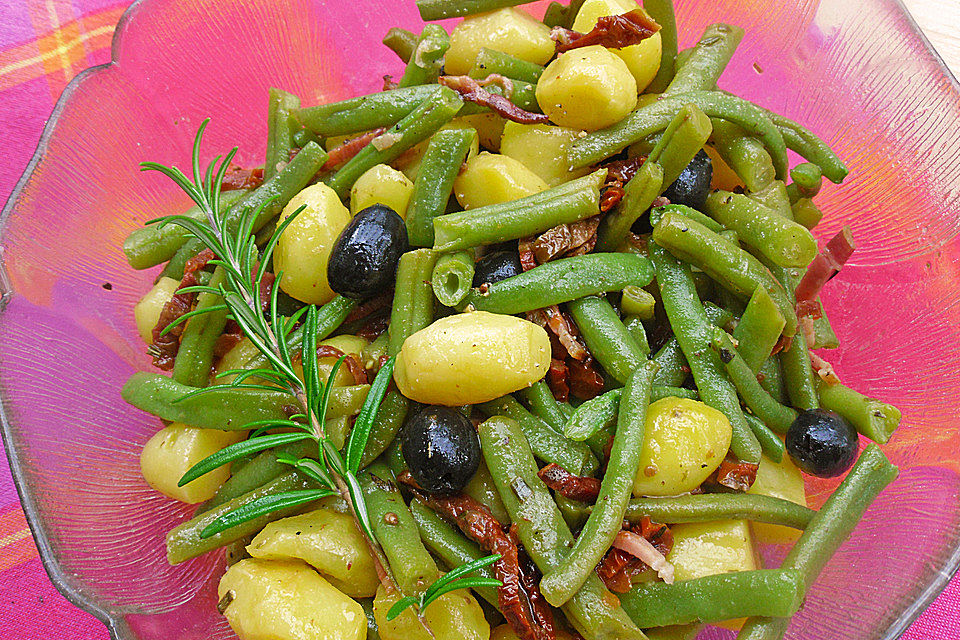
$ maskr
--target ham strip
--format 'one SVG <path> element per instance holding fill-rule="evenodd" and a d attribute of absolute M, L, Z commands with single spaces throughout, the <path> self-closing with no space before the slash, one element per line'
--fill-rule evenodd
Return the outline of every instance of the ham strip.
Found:
<path fill-rule="evenodd" d="M 795 291 L 798 315 L 812 315 L 811 303 L 816 304 L 816 300 L 824 284 L 837 274 L 855 250 L 855 244 L 850 228 L 846 226 L 829 240 L 810 264 Z"/>

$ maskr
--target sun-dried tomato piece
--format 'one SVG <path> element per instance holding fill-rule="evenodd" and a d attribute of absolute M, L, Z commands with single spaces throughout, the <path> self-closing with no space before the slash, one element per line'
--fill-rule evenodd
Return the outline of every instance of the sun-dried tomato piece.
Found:
<path fill-rule="evenodd" d="M 601 212 L 608 212 L 620 203 L 625 194 L 624 187 L 618 182 L 614 182 L 604 187 L 601 194 L 599 205 Z"/>
<path fill-rule="evenodd" d="M 621 549 L 611 548 L 597 567 L 598 574 L 608 588 L 615 593 L 624 593 L 630 590 L 632 577 L 646 570 L 649 566 L 634 555 Z M 640 535 L 650 542 L 657 551 L 664 556 L 668 555 L 673 546 L 673 534 L 667 525 L 652 522 L 649 517 L 644 516 L 638 524 L 632 526 L 627 530 Z"/>
<path fill-rule="evenodd" d="M 335 147 L 329 151 L 327 160 L 321 168 L 321 171 L 330 170 L 346 162 L 355 156 L 376 138 L 385 132 L 385 128 L 381 127 L 350 139 Z"/>
<path fill-rule="evenodd" d="M 334 357 L 339 358 L 344 355 L 343 366 L 346 366 L 354 380 L 354 384 L 367 384 L 368 382 L 366 371 L 356 354 L 346 354 L 341 350 L 330 345 L 321 345 L 317 345 L 316 354 L 318 358 L 327 357 Z"/>
<path fill-rule="evenodd" d="M 577 397 L 583 400 L 588 400 L 602 394 L 604 387 L 604 381 L 602 375 L 595 369 L 593 358 L 589 357 L 581 361 L 575 360 L 571 360 L 568 365 L 569 369 L 569 381 L 571 392 Z"/>
<path fill-rule="evenodd" d="M 539 583 L 542 576 L 537 568 L 519 542 L 516 532 L 515 523 L 510 530 L 511 539 L 518 545 L 518 560 L 520 581 L 521 587 L 528 602 L 531 613 L 534 620 L 536 636 L 542 640 L 554 639 L 556 635 L 552 610 L 539 589 Z"/>
<path fill-rule="evenodd" d="M 545 124 L 550 120 L 546 115 L 529 112 L 514 104 L 509 98 L 513 91 L 513 86 L 510 80 L 498 74 L 492 74 L 483 80 L 478 81 L 465 75 L 457 76 L 441 76 L 438 83 L 454 90 L 466 101 L 472 102 L 489 108 L 505 119 L 522 124 Z M 493 93 L 483 88 L 491 84 L 500 84 L 503 89 L 505 95 Z"/>
<path fill-rule="evenodd" d="M 163 370 L 172 370 L 180 344 L 180 337 L 185 327 L 185 323 L 181 323 L 162 336 L 161 334 L 166 327 L 190 311 L 195 298 L 195 293 L 174 293 L 171 299 L 165 304 L 152 331 L 152 343 L 147 351 L 153 358 L 153 365 Z M 207 263 L 215 257 L 212 251 L 206 248 L 185 263 L 184 273 L 177 290 L 198 285 L 196 273 L 206 267 Z"/>
<path fill-rule="evenodd" d="M 550 463 L 538 472 L 538 477 L 551 489 L 569 499 L 586 503 L 595 503 L 599 495 L 601 482 L 598 478 L 578 476 L 571 473 L 554 463 Z"/>
<path fill-rule="evenodd" d="M 552 359 L 546 377 L 548 385 L 555 399 L 560 402 L 565 402 L 569 396 L 569 387 L 567 383 L 568 368 L 563 360 Z"/>
<path fill-rule="evenodd" d="M 242 190 L 253 189 L 261 185 L 263 181 L 263 168 L 246 169 L 232 164 L 228 169 L 221 184 L 221 191 Z"/>
<path fill-rule="evenodd" d="M 638 156 L 636 157 L 613 161 L 603 166 L 608 170 L 606 181 L 611 183 L 618 182 L 624 185 L 634 177 L 646 160 L 646 156 Z"/>
<path fill-rule="evenodd" d="M 759 465 L 755 463 L 744 462 L 737 459 L 729 454 L 720 465 L 715 473 L 715 482 L 720 485 L 738 492 L 746 492 L 750 487 L 754 483 Z"/>
<path fill-rule="evenodd" d="M 556 26 L 551 33 L 556 42 L 556 49 L 559 54 L 576 48 L 594 45 L 599 45 L 609 48 L 620 48 L 635 45 L 650 37 L 660 30 L 660 25 L 652 20 L 644 11 L 637 9 L 620 15 L 599 17 L 596 25 L 590 32 L 583 34 Z"/>

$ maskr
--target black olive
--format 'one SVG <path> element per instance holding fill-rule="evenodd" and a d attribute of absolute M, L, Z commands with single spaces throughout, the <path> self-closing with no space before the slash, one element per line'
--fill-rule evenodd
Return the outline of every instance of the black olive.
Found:
<path fill-rule="evenodd" d="M 476 262 L 472 285 L 474 287 L 478 287 L 485 283 L 492 284 L 513 276 L 517 275 L 523 271 L 517 251 L 503 250 L 498 250 L 485 255 Z"/>
<path fill-rule="evenodd" d="M 802 411 L 788 429 L 785 440 L 786 449 L 794 463 L 803 471 L 809 474 L 824 478 L 834 477 L 848 470 L 853 464 L 857 456 L 859 438 L 856 431 L 847 420 L 833 412 L 821 409 Z"/>
<path fill-rule="evenodd" d="M 678 177 L 667 189 L 663 194 L 671 203 L 684 205 L 699 210 L 703 210 L 706 198 L 709 192 L 712 175 L 712 163 L 708 155 L 701 149 L 683 170 Z"/>
<path fill-rule="evenodd" d="M 392 209 L 383 205 L 377 204 L 361 210 L 342 231 L 332 248 L 327 269 L 328 282 L 332 290 L 348 298 L 359 299 L 367 298 L 387 290 L 394 284 L 399 259 L 409 248 L 406 226 L 402 218 Z"/>
<path fill-rule="evenodd" d="M 401 434 L 401 451 L 413 477 L 422 488 L 430 492 L 453 492 L 462 490 L 476 472 L 481 458 L 480 443 L 475 429 L 469 418 L 454 408 L 430 405 L 424 407 L 408 418 Z"/>

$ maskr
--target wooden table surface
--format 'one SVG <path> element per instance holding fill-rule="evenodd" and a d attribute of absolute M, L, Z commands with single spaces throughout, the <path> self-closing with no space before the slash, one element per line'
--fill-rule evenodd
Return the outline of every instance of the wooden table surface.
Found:
<path fill-rule="evenodd" d="M 954 75 L 960 78 L 960 0 L 901 0 L 907 8 Z"/>

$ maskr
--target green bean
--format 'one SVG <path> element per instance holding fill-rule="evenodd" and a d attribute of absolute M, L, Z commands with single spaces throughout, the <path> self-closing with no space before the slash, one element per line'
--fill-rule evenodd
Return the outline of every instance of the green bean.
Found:
<path fill-rule="evenodd" d="M 712 129 L 711 120 L 696 105 L 688 103 L 682 106 L 666 128 L 659 140 L 651 151 L 648 158 L 661 166 L 663 170 L 662 190 L 664 191 L 675 181 L 697 153 L 699 153 L 710 136 Z"/>
<path fill-rule="evenodd" d="M 786 403 L 787 397 L 786 390 L 784 386 L 783 377 L 779 356 L 772 356 L 765 361 L 758 372 L 758 380 L 763 388 L 776 400 L 782 404 Z"/>
<path fill-rule="evenodd" d="M 573 474 L 586 476 L 592 474 L 598 468 L 598 462 L 587 445 L 567 439 L 544 422 L 529 412 L 512 396 L 507 395 L 475 406 L 486 416 L 504 416 L 518 423 L 536 456 L 546 462 L 556 464 Z"/>
<path fill-rule="evenodd" d="M 463 101 L 455 91 L 445 87 L 435 87 L 435 92 L 384 133 L 375 138 L 325 181 L 341 198 L 345 198 L 356 179 L 369 169 L 378 164 L 387 164 L 415 145 L 431 136 L 452 119 L 463 105 Z"/>
<path fill-rule="evenodd" d="M 367 370 L 373 372 L 374 376 L 379 371 L 381 359 L 386 359 L 389 339 L 389 332 L 383 332 L 373 341 L 369 343 L 361 349 L 361 359 L 364 366 Z"/>
<path fill-rule="evenodd" d="M 762 189 L 747 194 L 747 197 L 755 201 L 773 211 L 781 217 L 792 221 L 792 214 L 791 205 L 785 183 L 781 180 L 775 180 Z"/>
<path fill-rule="evenodd" d="M 435 83 L 440 73 L 443 62 L 443 57 L 450 45 L 449 36 L 445 29 L 437 25 L 426 25 L 423 30 L 407 63 L 405 71 L 398 84 L 399 88 Z"/>
<path fill-rule="evenodd" d="M 399 58 L 405 63 L 409 61 L 418 42 L 418 37 L 414 32 L 404 29 L 396 27 L 392 27 L 387 32 L 382 41 L 384 45 L 396 53 Z"/>
<path fill-rule="evenodd" d="M 554 0 L 546 8 L 542 22 L 547 26 L 551 28 L 565 25 L 567 11 L 568 7 Z"/>
<path fill-rule="evenodd" d="M 438 131 L 429 141 L 420 165 L 406 213 L 406 225 L 409 242 L 413 246 L 431 246 L 434 241 L 433 219 L 444 214 L 452 192 L 454 182 L 477 134 L 475 129 L 451 129 Z"/>
<path fill-rule="evenodd" d="M 191 237 L 185 228 L 172 224 L 161 226 L 157 222 L 143 227 L 134 229 L 123 242 L 123 251 L 130 266 L 135 269 L 146 269 L 171 259 L 185 242 Z M 224 191 L 220 196 L 220 212 L 231 206 L 248 193 L 244 190 Z M 196 204 L 181 215 L 200 222 L 207 222 L 206 215 Z"/>
<path fill-rule="evenodd" d="M 818 380 L 817 387 L 821 406 L 842 416 L 854 426 L 859 433 L 879 444 L 886 444 L 901 421 L 901 413 L 899 409 L 891 405 L 864 395 L 840 383 L 831 384 Z"/>
<path fill-rule="evenodd" d="M 509 418 L 492 417 L 478 427 L 481 443 L 481 450 L 524 548 L 544 575 L 560 565 L 566 550 L 573 546 L 573 537 L 547 488 L 537 475 L 538 469 L 526 438 L 517 423 Z M 591 572 L 583 586 L 563 608 L 566 618 L 586 640 L 644 640 L 645 636 L 629 619 L 617 603 L 617 599 L 605 588 L 597 575 Z"/>
<path fill-rule="evenodd" d="M 640 348 L 645 357 L 649 357 L 650 353 L 650 348 L 641 316 L 629 315 L 623 318 L 624 326 Z"/>
<path fill-rule="evenodd" d="M 387 392 L 380 406 L 361 457 L 360 468 L 364 468 L 383 453 L 395 439 L 403 424 L 409 409 L 409 401 L 396 390 L 392 390 Z"/>
<path fill-rule="evenodd" d="M 576 534 L 580 531 L 590 514 L 589 505 L 582 502 L 575 501 L 565 497 L 560 492 L 555 492 L 553 496 L 556 504 L 565 522 L 572 532 Z"/>
<path fill-rule="evenodd" d="M 779 129 L 773 125 L 765 111 L 748 102 L 730 95 L 714 91 L 694 91 L 662 98 L 648 105 L 638 108 L 618 123 L 607 128 L 593 132 L 573 143 L 568 153 L 568 159 L 574 168 L 590 165 L 617 153 L 629 145 L 647 136 L 664 130 L 682 106 L 688 103 L 695 105 L 708 116 L 726 119 L 738 125 L 748 133 L 760 138 L 774 162 L 775 176 L 782 179 L 787 173 L 786 146 Z"/>
<path fill-rule="evenodd" d="M 427 21 L 441 20 L 449 18 L 468 16 L 529 3 L 534 0 L 417 0 L 416 3 L 422 20 Z"/>
<path fill-rule="evenodd" d="M 279 89 L 270 87 L 269 91 L 267 144 L 263 175 L 264 179 L 269 179 L 290 161 L 290 151 L 293 147 L 294 122 L 292 122 L 291 112 L 300 107 L 300 100 L 298 96 Z"/>
<path fill-rule="evenodd" d="M 622 606 L 638 626 L 655 627 L 695 622 L 712 623 L 753 615 L 791 616 L 798 610 L 803 600 L 804 585 L 801 573 L 792 569 L 761 569 L 715 574 L 668 584 L 661 582 L 649 582 L 636 585 L 628 592 L 620 596 Z"/>
<path fill-rule="evenodd" d="M 584 402 L 577 407 L 564 426 L 563 435 L 571 440 L 588 441 L 597 434 L 612 428 L 615 424 L 618 413 L 622 389 L 614 389 Z M 670 397 L 683 398 L 696 400 L 699 396 L 696 391 L 680 387 L 660 385 L 651 385 L 651 402 Z"/>
<path fill-rule="evenodd" d="M 472 478 L 464 488 L 463 492 L 488 508 L 496 520 L 506 526 L 510 523 L 509 515 L 506 511 L 489 471 L 482 459 L 479 466 Z"/>
<path fill-rule="evenodd" d="M 640 346 L 626 329 L 613 308 L 606 299 L 598 296 L 587 296 L 570 302 L 567 308 L 594 358 L 603 366 L 604 370 L 620 384 L 624 384 L 647 359 Z M 644 261 L 646 267 L 653 271 L 648 260 L 639 256 L 634 256 Z M 626 256 L 631 254 L 605 254 Z"/>
<path fill-rule="evenodd" d="M 667 213 L 674 211 L 692 220 L 701 224 L 716 233 L 721 234 L 725 231 L 724 226 L 713 218 L 697 210 L 687 206 L 679 204 L 669 204 L 651 209 L 650 216 L 650 221 L 651 225 L 656 225 L 662 218 Z"/>
<path fill-rule="evenodd" d="M 768 111 L 767 114 L 770 120 L 779 130 L 787 147 L 800 155 L 810 162 L 819 166 L 824 177 L 837 184 L 841 184 L 848 173 L 848 169 L 843 162 L 830 148 L 826 143 L 806 128 L 791 120 L 781 115 Z M 778 177 L 784 180 L 784 176 L 780 175 Z"/>
<path fill-rule="evenodd" d="M 890 463 L 877 445 L 869 444 L 862 452 L 859 459 L 845 478 L 812 519 L 802 535 L 789 551 L 780 568 L 799 570 L 806 586 L 812 585 L 833 554 L 857 525 L 867 508 L 884 488 L 898 476 L 898 469 Z M 789 622 L 789 617 L 754 617 L 747 620 L 737 637 L 740 640 L 775 640 L 781 638 Z"/>
<path fill-rule="evenodd" d="M 653 360 L 660 366 L 654 378 L 654 386 L 678 387 L 683 384 L 689 371 L 687 363 L 679 344 L 675 338 L 671 338 L 654 356 Z M 707 301 L 703 306 L 709 322 L 716 326 L 723 326 L 730 322 L 733 317 L 731 313 Z"/>
<path fill-rule="evenodd" d="M 804 506 L 782 499 L 768 496 L 740 493 L 720 493 L 716 494 L 683 495 L 672 497 L 655 497 L 635 498 L 630 501 L 625 517 L 628 521 L 638 523 L 646 515 L 653 521 L 673 524 L 741 519 L 802 529 L 806 528 L 816 512 Z"/>
<path fill-rule="evenodd" d="M 740 248 L 734 247 L 727 241 L 703 226 L 674 211 L 665 214 L 654 228 L 652 237 L 655 242 L 668 250 L 674 255 L 700 269 L 729 291 L 742 298 L 749 298 L 759 285 L 766 289 L 785 319 L 784 336 L 792 336 L 797 332 L 798 320 L 789 296 L 784 287 L 759 260 Z"/>
<path fill-rule="evenodd" d="M 296 512 L 301 507 L 297 506 L 278 510 L 232 527 L 206 538 L 201 538 L 201 532 L 220 517 L 258 499 L 296 490 L 315 489 L 318 485 L 292 470 L 262 486 L 202 513 L 172 529 L 166 536 L 167 559 L 171 565 L 175 565 L 260 531 L 268 523 Z"/>
<path fill-rule="evenodd" d="M 760 444 L 764 456 L 776 463 L 782 462 L 785 451 L 785 445 L 784 440 L 775 433 L 762 421 L 756 416 L 745 412 L 744 417 L 749 425 Z"/>
<path fill-rule="evenodd" d="M 304 108 L 295 111 L 293 115 L 305 128 L 322 137 L 329 137 L 349 135 L 384 127 L 392 126 L 408 115 L 425 100 L 431 97 L 437 90 L 437 85 L 422 85 L 370 94 L 333 103 Z"/>
<path fill-rule="evenodd" d="M 795 221 L 808 229 L 813 229 L 818 225 L 823 216 L 823 212 L 810 199 L 800 198 L 791 208 L 791 214 Z"/>
<path fill-rule="evenodd" d="M 657 627 L 644 629 L 644 632 L 647 636 L 648 640 L 695 640 L 698 636 L 704 625 L 694 623 L 685 625 L 673 625 L 662 627 Z"/>
<path fill-rule="evenodd" d="M 742 358 L 726 333 L 721 329 L 714 327 L 710 341 L 710 345 L 719 355 L 729 378 L 735 386 L 740 396 L 753 413 L 769 426 L 779 433 L 785 434 L 797 416 L 797 412 L 777 402 L 761 387 L 754 372 Z"/>
<path fill-rule="evenodd" d="M 438 257 L 436 252 L 430 249 L 419 249 L 403 254 L 398 265 L 394 298 L 389 329 L 388 355 L 393 356 L 399 353 L 406 338 L 429 325 L 433 321 L 434 311 L 434 296 L 430 281 Z"/>
<path fill-rule="evenodd" d="M 733 336 L 738 342 L 737 351 L 755 375 L 759 373 L 762 365 L 768 359 L 782 332 L 785 321 L 771 297 L 763 287 L 758 287 L 752 295 L 740 320 L 733 331 Z"/>
<path fill-rule="evenodd" d="M 338 295 L 318 309 L 317 330 L 316 338 L 318 342 L 329 336 L 340 327 L 357 305 L 357 301 Z M 301 350 L 303 335 L 303 326 L 301 325 L 289 334 L 287 342 L 292 353 Z M 246 362 L 244 369 L 255 369 L 269 366 L 269 362 L 263 354 L 258 353 Z"/>
<path fill-rule="evenodd" d="M 288 202 L 308 184 L 328 159 L 328 155 L 318 144 L 309 143 L 278 173 L 255 189 L 247 193 L 231 206 L 226 215 L 226 230 L 229 235 L 236 232 L 242 219 L 246 216 L 258 212 L 253 222 L 252 232 L 258 231 L 281 212 Z M 187 261 L 201 251 L 204 245 L 198 238 L 190 238 L 184 242 L 171 259 L 161 275 L 179 280 L 182 276 Z"/>
<path fill-rule="evenodd" d="M 774 263 L 786 267 L 803 267 L 810 263 L 817 253 L 817 242 L 807 229 L 788 218 L 784 218 L 748 196 L 720 190 L 708 194 L 706 201 L 706 210 L 709 215 L 725 227 L 736 231 L 740 239 L 761 253 Z"/>
<path fill-rule="evenodd" d="M 547 383 L 541 380 L 518 392 L 530 411 L 558 433 L 562 433 L 564 425 L 569 417 L 562 407 L 570 405 L 558 402 L 555 398 Z"/>
<path fill-rule="evenodd" d="M 719 355 L 709 347 L 712 328 L 695 290 L 689 266 L 682 265 L 657 243 L 650 243 L 649 251 L 657 273 L 657 279 L 665 311 L 690 368 L 702 401 L 725 414 L 730 422 L 733 435 L 729 450 L 743 462 L 759 463 L 761 455 L 760 445 L 744 418 L 735 389 L 726 376 Z"/>
<path fill-rule="evenodd" d="M 814 409 L 819 406 L 819 400 L 813 382 L 813 372 L 806 337 L 803 331 L 797 331 L 790 345 L 779 354 L 780 362 L 783 374 L 784 384 L 792 406 L 800 410 Z M 795 303 L 794 293 L 796 285 L 799 281 L 802 273 L 797 270 L 787 269 L 768 263 L 769 270 L 783 285 L 790 303 Z"/>
<path fill-rule="evenodd" d="M 508 202 L 484 206 L 435 218 L 433 222 L 435 235 L 434 249 L 445 252 L 512 240 L 543 232 L 560 224 L 574 222 L 597 214 L 601 187 L 606 177 L 607 169 L 601 169 L 592 173 L 536 194 Z"/>
<path fill-rule="evenodd" d="M 180 339 L 180 346 L 175 359 L 172 376 L 175 381 L 191 387 L 204 387 L 209 384 L 216 343 L 225 328 L 229 313 L 227 309 L 210 309 L 224 304 L 222 296 L 211 292 L 202 292 L 197 297 L 196 311 L 207 310 L 207 312 L 190 318 L 187 322 Z M 217 266 L 211 279 L 210 286 L 220 287 L 225 281 L 223 266 Z"/>
<path fill-rule="evenodd" d="M 654 296 L 641 287 L 634 285 L 628 285 L 623 288 L 621 299 L 621 309 L 624 314 L 630 316 L 636 316 L 646 320 L 652 320 L 654 317 L 656 302 Z"/>
<path fill-rule="evenodd" d="M 640 463 L 647 409 L 650 403 L 651 381 L 657 364 L 649 363 L 642 367 L 638 366 L 626 381 L 619 406 L 617 425 L 612 447 L 596 504 L 571 549 L 557 566 L 545 572 L 540 584 L 541 592 L 549 603 L 558 607 L 569 601 L 584 584 L 613 543 L 622 526 L 623 519 Z"/>
<path fill-rule="evenodd" d="M 744 34 L 742 28 L 721 23 L 708 25 L 698 43 L 693 49 L 681 68 L 676 69 L 674 77 L 663 92 L 666 95 L 676 95 L 701 90 L 711 90 L 715 88 L 717 81 L 733 55 Z"/>
<path fill-rule="evenodd" d="M 163 375 L 149 372 L 137 372 L 130 377 L 121 390 L 121 395 L 126 402 L 170 422 L 181 422 L 195 427 L 225 430 L 244 430 L 249 423 L 262 420 L 288 420 L 290 414 L 297 412 L 296 400 L 286 391 L 278 389 L 274 391 L 238 388 L 211 388 L 197 395 L 195 388 L 183 385 Z M 332 418 L 358 413 L 369 389 L 369 385 L 357 385 L 348 387 L 334 387 L 331 392 L 327 415 Z"/>
<path fill-rule="evenodd" d="M 407 470 L 407 466 L 401 450 L 399 439 L 395 439 L 387 448 L 386 451 L 377 459 L 387 465 L 394 474 L 396 476 L 400 475 L 403 471 Z"/>
<path fill-rule="evenodd" d="M 551 261 L 529 270 L 479 289 L 472 289 L 462 303 L 478 310 L 504 314 L 514 314 L 572 301 L 600 293 L 620 290 L 629 285 L 645 286 L 652 281 L 653 271 L 648 260 L 642 256 L 626 253 L 599 253 L 583 255 Z"/>
<path fill-rule="evenodd" d="M 484 47 L 480 51 L 477 56 L 474 65 L 469 73 L 470 77 L 480 80 L 484 79 L 491 74 L 499 74 L 511 79 L 521 81 L 535 85 L 538 81 L 544 70 L 543 66 L 523 60 L 512 55 Z"/>
<path fill-rule="evenodd" d="M 451 569 L 479 559 L 486 555 L 476 543 L 466 538 L 419 499 L 415 498 L 410 504 L 410 510 L 424 544 L 429 551 Z M 495 607 L 499 607 L 498 590 L 492 587 L 473 588 L 475 592 Z M 479 577 L 490 578 L 495 577 L 490 567 L 482 567 L 475 572 Z"/>
<path fill-rule="evenodd" d="M 775 171 L 772 160 L 761 141 L 745 132 L 737 125 L 723 119 L 714 119 L 711 140 L 713 145 L 723 160 L 740 178 L 750 191 L 758 191 L 769 185 L 775 179 Z"/>
<path fill-rule="evenodd" d="M 453 307 L 459 304 L 467 295 L 472 284 L 475 264 L 472 251 L 466 250 L 439 256 L 430 281 L 435 295 L 442 305 Z"/>
<path fill-rule="evenodd" d="M 792 183 L 786 186 L 789 199 L 791 204 L 795 204 L 802 199 L 812 199 L 818 194 L 822 187 L 822 171 L 818 165 L 808 162 L 804 162 L 793 167 L 790 171 Z"/>
<path fill-rule="evenodd" d="M 644 9 L 661 27 L 659 31 L 661 39 L 661 59 L 657 74 L 646 88 L 640 88 L 646 93 L 662 93 L 673 79 L 675 71 L 675 62 L 678 46 L 678 36 L 674 8 L 672 0 L 642 0 Z"/>
<path fill-rule="evenodd" d="M 299 122 L 295 122 L 295 130 L 292 136 L 293 146 L 296 148 L 301 148 L 311 142 L 317 144 L 321 144 L 321 139 L 312 132 L 305 129 L 299 125 Z M 288 116 L 295 121 L 292 114 Z"/>
<path fill-rule="evenodd" d="M 648 210 L 653 202 L 669 183 L 664 183 L 662 167 L 657 162 L 646 161 L 624 187 L 624 195 L 619 205 L 602 219 L 598 229 L 596 250 L 600 252 L 615 251 L 624 244 L 629 236 L 630 229 L 636 220 Z"/>
<path fill-rule="evenodd" d="M 418 527 L 398 488 L 392 471 L 383 463 L 374 463 L 358 477 L 364 497 L 372 529 L 381 548 L 389 563 L 390 570 L 401 592 L 407 595 L 419 594 L 440 576 L 436 563 L 421 541 Z"/>
<path fill-rule="evenodd" d="M 231 469 L 231 477 L 222 484 L 213 497 L 201 505 L 196 515 L 215 508 L 270 482 L 291 470 L 291 466 L 278 461 L 281 453 L 298 459 L 307 457 L 318 458 L 318 444 L 312 440 L 301 440 L 264 451 L 256 455 L 246 464 L 237 471 L 235 461 Z"/>
<path fill-rule="evenodd" d="M 675 70 L 679 70 L 689 59 L 693 52 L 693 47 L 689 47 L 678 51 L 675 61 Z"/>

